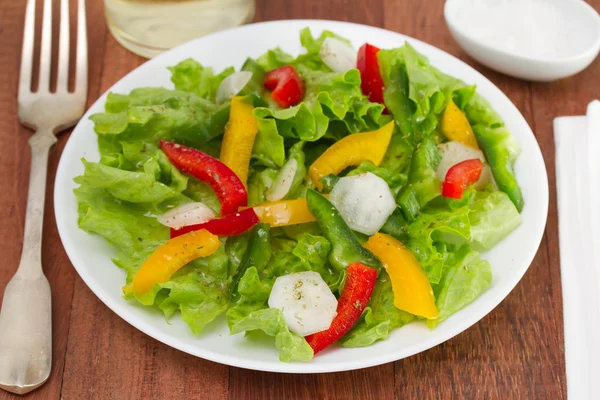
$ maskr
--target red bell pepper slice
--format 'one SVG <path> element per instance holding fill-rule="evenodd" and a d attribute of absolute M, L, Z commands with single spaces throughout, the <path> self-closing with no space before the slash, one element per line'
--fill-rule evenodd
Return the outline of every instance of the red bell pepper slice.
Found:
<path fill-rule="evenodd" d="M 371 102 L 374 102 L 384 104 L 383 94 L 384 84 L 381 74 L 378 61 L 377 54 L 380 50 L 378 47 L 366 43 L 358 50 L 357 67 L 361 75 L 361 87 L 363 94 L 367 96 Z"/>
<path fill-rule="evenodd" d="M 301 101 L 304 95 L 305 87 L 303 79 L 295 70 L 293 66 L 284 66 L 265 73 L 264 84 L 265 89 L 272 91 L 271 96 L 281 107 L 288 107 Z"/>
<path fill-rule="evenodd" d="M 174 238 L 185 234 L 194 231 L 205 229 L 211 233 L 218 236 L 236 236 L 246 232 L 259 223 L 259 219 L 253 208 L 249 208 L 238 212 L 229 214 L 221 218 L 211 220 L 204 223 L 185 226 L 179 229 L 170 228 L 170 237 Z"/>
<path fill-rule="evenodd" d="M 330 325 L 329 329 L 307 336 L 306 340 L 316 354 L 337 341 L 346 333 L 350 330 L 360 317 L 364 309 L 368 304 L 371 298 L 377 279 L 377 270 L 357 262 L 351 264 L 347 267 L 345 284 L 338 302 L 337 310 L 337 314 Z"/>
<path fill-rule="evenodd" d="M 465 188 L 470 185 L 476 183 L 479 179 L 483 168 L 483 164 L 480 159 L 472 159 L 463 161 L 451 167 L 448 171 L 445 178 L 442 189 L 442 196 L 452 198 L 461 199 Z"/>
<path fill-rule="evenodd" d="M 247 206 L 248 196 L 243 183 L 231 169 L 215 158 L 198 150 L 182 145 L 162 140 L 160 140 L 160 147 L 169 159 L 179 170 L 192 176 L 197 179 L 209 184 L 216 194 L 221 204 L 221 215 L 226 215 L 235 212 L 241 207 Z"/>

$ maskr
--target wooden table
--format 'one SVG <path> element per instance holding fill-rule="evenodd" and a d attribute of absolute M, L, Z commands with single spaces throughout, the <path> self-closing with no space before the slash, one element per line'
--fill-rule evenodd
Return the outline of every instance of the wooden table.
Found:
<path fill-rule="evenodd" d="M 44 231 L 43 264 L 52 288 L 54 339 L 52 374 L 47 384 L 28 396 L 38 399 L 100 399 L 207 398 L 214 399 L 267 398 L 380 399 L 403 398 L 523 398 L 558 399 L 566 397 L 562 304 L 560 278 L 552 121 L 557 115 L 582 115 L 588 102 L 600 96 L 600 61 L 575 77 L 548 84 L 529 83 L 498 74 L 474 62 L 454 43 L 443 20 L 443 0 L 308 0 L 296 1 L 258 0 L 255 21 L 300 18 L 337 19 L 381 27 L 420 39 L 457 56 L 483 73 L 506 93 L 523 114 L 537 136 L 547 166 L 550 184 L 550 204 L 547 228 L 538 254 L 523 280 L 497 308 L 472 328 L 443 344 L 414 357 L 377 367 L 344 373 L 313 375 L 291 375 L 257 372 L 222 365 L 196 358 L 163 345 L 128 325 L 100 302 L 77 275 L 66 255 L 58 236 L 53 210 L 53 177 L 68 135 L 62 135 L 51 153 Z M 18 264 L 21 249 L 30 157 L 27 142 L 30 133 L 18 124 L 16 100 L 25 0 L 2 0 L 0 4 L 0 234 L 0 246 L 3 262 L 0 272 L 0 294 L 4 289 Z M 146 61 L 119 46 L 104 26 L 102 0 L 88 0 L 89 62 L 89 105 L 126 73 Z M 14 397 L 0 390 L 0 400 Z M 600 0 L 592 0 L 593 6 L 600 10 Z"/>

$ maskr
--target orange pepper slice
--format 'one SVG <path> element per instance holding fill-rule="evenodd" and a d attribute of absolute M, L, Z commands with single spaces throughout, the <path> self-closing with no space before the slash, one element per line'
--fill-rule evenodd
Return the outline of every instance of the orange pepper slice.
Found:
<path fill-rule="evenodd" d="M 410 250 L 405 247 L 401 242 L 386 234 L 376 233 L 363 246 L 375 254 L 381 261 L 390 277 L 394 294 L 394 305 L 398 308 L 415 315 L 431 319 L 439 318 L 439 312 L 436 306 L 432 287 L 425 273 Z"/>
<path fill-rule="evenodd" d="M 300 199 L 275 201 L 263 203 L 253 208 L 262 223 L 268 223 L 272 227 L 300 224 L 315 221 L 314 217 L 310 212 L 307 205 L 306 199 L 300 197 Z"/>
<path fill-rule="evenodd" d="M 258 122 L 256 118 L 253 114 L 254 107 L 248 100 L 240 96 L 232 97 L 231 104 L 229 121 L 226 128 L 223 139 L 220 156 L 220 161 L 226 165 L 238 176 L 246 187 L 251 155 L 258 129 Z"/>
<path fill-rule="evenodd" d="M 479 149 L 473 130 L 468 120 L 465 115 L 455 103 L 451 100 L 450 100 L 441 118 L 441 132 L 450 140 L 457 141 L 462 143 L 467 146 L 477 149 Z"/>
<path fill-rule="evenodd" d="M 185 265 L 197 258 L 209 256 L 218 250 L 220 243 L 218 237 L 203 229 L 204 230 L 194 231 L 169 240 L 154 251 L 146 260 L 139 269 L 135 275 L 131 286 L 123 288 L 127 292 L 132 291 L 137 296 L 141 296 L 151 291 L 155 283 L 162 283 L 168 281 L 172 276 L 176 272 Z"/>
<path fill-rule="evenodd" d="M 393 121 L 375 131 L 353 134 L 349 135 L 335 143 L 324 152 L 311 166 L 309 170 L 309 175 L 319 190 L 323 189 L 319 179 L 330 174 L 338 174 L 343 171 L 346 167 L 357 165 L 364 161 L 369 161 L 379 166 L 383 160 L 391 139 L 394 128 L 394 123 Z"/>

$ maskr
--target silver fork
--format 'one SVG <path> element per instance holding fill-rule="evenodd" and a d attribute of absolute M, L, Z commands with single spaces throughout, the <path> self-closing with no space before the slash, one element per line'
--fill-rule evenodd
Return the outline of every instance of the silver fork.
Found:
<path fill-rule="evenodd" d="M 52 17 L 52 0 L 44 0 L 38 91 L 32 93 L 31 85 L 34 40 L 35 0 L 28 0 L 26 11 L 18 97 L 18 112 L 21 123 L 36 132 L 29 140 L 32 154 L 24 238 L 20 264 L 16 273 L 6 287 L 0 315 L 0 388 L 22 395 L 44 384 L 50 375 L 52 356 L 51 300 L 50 286 L 42 270 L 41 257 L 41 244 L 48 157 L 49 149 L 57 141 L 55 134 L 74 125 L 84 112 L 87 98 L 87 42 L 85 0 L 78 0 L 78 7 L 75 92 L 68 92 L 69 70 L 69 0 L 60 0 L 60 19 L 57 87 L 55 93 L 50 92 Z"/>

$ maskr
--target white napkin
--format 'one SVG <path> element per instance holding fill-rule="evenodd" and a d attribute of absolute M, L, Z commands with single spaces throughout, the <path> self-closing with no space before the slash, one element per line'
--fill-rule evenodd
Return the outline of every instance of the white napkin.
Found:
<path fill-rule="evenodd" d="M 597 99 L 589 105 L 586 116 L 568 117 L 559 117 L 554 120 L 554 130 L 556 149 L 556 166 L 560 253 L 565 333 L 565 353 L 568 397 L 573 400 L 586 399 L 600 400 L 600 184 L 600 103 Z"/>

